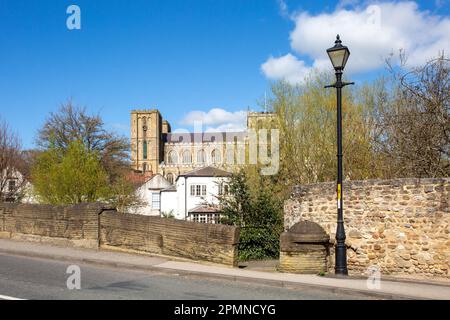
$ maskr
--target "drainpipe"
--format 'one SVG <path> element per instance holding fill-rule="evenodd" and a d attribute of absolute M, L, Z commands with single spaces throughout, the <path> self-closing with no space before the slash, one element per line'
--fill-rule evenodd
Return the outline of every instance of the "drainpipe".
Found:
<path fill-rule="evenodd" d="M 184 177 L 185 183 L 185 220 L 187 220 L 187 178 L 186 176 Z"/>

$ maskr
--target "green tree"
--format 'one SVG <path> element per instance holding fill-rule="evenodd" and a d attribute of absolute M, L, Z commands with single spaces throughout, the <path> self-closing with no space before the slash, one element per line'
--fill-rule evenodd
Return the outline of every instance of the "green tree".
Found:
<path fill-rule="evenodd" d="M 106 199 L 111 196 L 111 190 L 109 187 L 108 176 L 99 161 L 99 157 L 97 152 L 87 150 L 82 142 L 77 140 L 69 143 L 67 149 L 64 149 L 54 146 L 43 152 L 38 156 L 32 169 L 32 179 L 35 191 L 42 202 L 52 204 L 75 204 L 83 202 L 93 202 Z"/>
<path fill-rule="evenodd" d="M 272 88 L 272 97 L 269 101 L 269 106 L 277 115 L 280 132 L 280 167 L 279 178 L 284 185 L 305 184 L 334 180 L 336 175 L 336 91 L 331 89 L 325 90 L 324 86 L 334 81 L 331 75 L 327 73 L 314 73 L 299 85 L 293 85 L 282 81 L 274 84 Z M 343 91 L 343 142 L 345 177 L 349 179 L 365 179 L 376 177 L 381 166 L 376 160 L 372 143 L 372 106 L 362 103 L 357 88 L 346 87 Z"/>
<path fill-rule="evenodd" d="M 247 260 L 273 258 L 277 258 L 279 253 L 279 237 L 283 229 L 282 212 L 282 200 L 273 191 L 270 184 L 267 183 L 267 177 L 259 176 L 258 187 L 256 188 L 252 186 L 245 169 L 242 169 L 231 177 L 229 184 L 229 194 L 220 196 L 219 199 L 221 204 L 223 217 L 221 221 L 223 223 L 235 225 L 241 228 L 239 248 L 239 260 Z"/>
<path fill-rule="evenodd" d="M 70 144 L 75 140 L 80 141 L 89 152 L 96 152 L 102 166 L 107 174 L 110 181 L 112 183 L 121 178 L 121 174 L 124 168 L 128 168 L 129 144 L 126 138 L 118 135 L 114 132 L 106 129 L 103 121 L 100 115 L 94 115 L 88 114 L 86 108 L 75 106 L 70 100 L 59 108 L 57 112 L 50 113 L 43 127 L 39 130 L 36 143 L 43 151 L 55 146 L 60 149 L 67 150 Z"/>

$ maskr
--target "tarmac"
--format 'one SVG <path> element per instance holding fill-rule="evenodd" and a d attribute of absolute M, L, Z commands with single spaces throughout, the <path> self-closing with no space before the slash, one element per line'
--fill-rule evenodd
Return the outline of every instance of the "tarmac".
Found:
<path fill-rule="evenodd" d="M 299 289 L 307 287 L 330 290 L 337 293 L 355 293 L 383 299 L 409 299 L 422 300 L 427 299 L 450 300 L 450 281 L 405 280 L 399 279 L 384 279 L 382 274 L 380 282 L 373 282 L 361 277 L 338 277 L 300 274 L 284 273 L 272 271 L 264 271 L 260 266 L 252 270 L 251 263 L 245 268 L 234 268 L 220 265 L 161 256 L 138 254 L 114 251 L 85 249 L 70 247 L 60 247 L 43 243 L 28 242 L 6 239 L 0 239 L 0 253 L 23 256 L 91 264 L 120 268 L 158 272 L 195 277 L 217 278 L 230 280 L 262 284 L 271 286 L 284 287 Z"/>

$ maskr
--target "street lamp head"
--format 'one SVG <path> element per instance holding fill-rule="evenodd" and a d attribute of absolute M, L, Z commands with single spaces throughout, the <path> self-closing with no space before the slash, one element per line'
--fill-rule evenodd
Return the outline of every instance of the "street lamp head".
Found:
<path fill-rule="evenodd" d="M 332 63 L 335 70 L 338 71 L 342 71 L 344 68 L 346 64 L 349 57 L 350 53 L 349 49 L 341 44 L 342 42 L 339 35 L 337 35 L 335 43 L 335 45 L 327 50 L 327 53 Z"/>

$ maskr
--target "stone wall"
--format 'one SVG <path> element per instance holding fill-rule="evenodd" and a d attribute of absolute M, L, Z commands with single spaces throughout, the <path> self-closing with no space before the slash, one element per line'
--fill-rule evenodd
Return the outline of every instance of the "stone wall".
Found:
<path fill-rule="evenodd" d="M 344 218 L 347 237 L 349 274 L 363 274 L 369 266 L 378 266 L 382 274 L 419 277 L 450 278 L 449 262 L 450 258 L 450 178 L 440 179 L 409 179 L 354 181 L 344 183 Z M 334 182 L 294 187 L 291 198 L 285 202 L 285 230 L 300 221 L 307 220 L 320 224 L 330 235 L 333 240 L 335 236 L 337 212 L 336 187 Z M 330 272 L 334 267 L 334 253 L 332 249 L 329 259 Z"/>
<path fill-rule="evenodd" d="M 60 245 L 71 245 L 90 248 L 98 248 L 99 215 L 105 208 L 99 204 L 82 204 L 71 206 L 60 206 L 25 204 L 18 204 L 0 203 L 0 237 L 21 240 L 44 242 Z"/>
<path fill-rule="evenodd" d="M 92 248 L 102 248 L 167 255 L 224 264 L 233 266 L 237 265 L 237 253 L 239 238 L 239 228 L 222 225 L 205 224 L 162 218 L 120 213 L 99 203 L 85 204 L 70 206 L 60 206 L 25 204 L 16 204 L 0 203 L 0 238 L 5 238 L 48 243 L 56 245 Z"/>
<path fill-rule="evenodd" d="M 235 227 L 216 224 L 206 224 L 156 217 L 104 212 L 101 217 L 100 246 L 104 248 L 160 254 L 171 256 L 176 256 L 190 259 L 207 261 L 235 266 L 237 265 L 237 259 L 239 236 L 239 229 Z"/>

